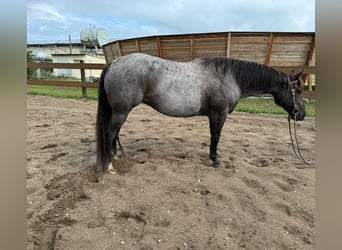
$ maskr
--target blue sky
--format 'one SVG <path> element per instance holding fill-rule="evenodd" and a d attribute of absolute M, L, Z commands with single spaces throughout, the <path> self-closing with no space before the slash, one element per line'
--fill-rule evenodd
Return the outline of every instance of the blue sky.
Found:
<path fill-rule="evenodd" d="M 80 41 L 80 31 L 85 28 L 89 28 L 91 23 L 98 28 L 104 28 L 107 32 L 110 41 L 135 37 L 157 35 L 214 32 L 235 31 L 260 31 L 311 32 L 315 31 L 315 0 L 309 0 L 188 0 L 170 0 L 166 1 L 158 0 L 100 0 L 96 1 L 82 0 L 27 0 L 27 43 L 66 42 L 70 34 L 73 42 Z"/>

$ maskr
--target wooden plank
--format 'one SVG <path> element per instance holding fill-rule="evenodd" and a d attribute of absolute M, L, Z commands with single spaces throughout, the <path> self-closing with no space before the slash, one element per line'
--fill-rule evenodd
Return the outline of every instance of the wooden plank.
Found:
<path fill-rule="evenodd" d="M 307 75 L 309 76 L 308 83 L 308 87 L 309 91 L 312 91 L 313 89 L 313 85 L 312 76 L 311 75 Z"/>
<path fill-rule="evenodd" d="M 274 34 L 272 33 L 270 33 L 269 42 L 268 40 L 268 45 L 266 53 L 265 64 L 267 65 L 269 64 L 272 51 L 273 43 Z"/>
<path fill-rule="evenodd" d="M 179 44 L 189 44 L 189 43 L 191 39 L 191 36 L 190 39 L 173 40 L 167 40 L 161 39 L 161 44 L 164 46 L 177 46 Z"/>
<path fill-rule="evenodd" d="M 134 40 L 128 43 L 120 43 L 120 45 L 122 56 L 128 54 L 135 52 L 137 52 L 136 48 L 136 44 Z"/>
<path fill-rule="evenodd" d="M 111 62 L 118 57 L 117 50 L 116 41 L 115 43 L 107 44 L 103 47 L 103 50 L 105 54 L 106 61 L 107 63 Z M 109 52 L 106 51 L 111 51 Z"/>
<path fill-rule="evenodd" d="M 315 91 L 305 90 L 303 90 L 302 93 L 302 97 L 305 98 L 311 99 L 315 99 Z"/>
<path fill-rule="evenodd" d="M 82 65 L 79 63 L 59 63 L 41 62 L 37 63 L 35 62 L 28 62 L 27 64 L 27 68 L 32 68 L 30 69 L 39 68 L 55 68 L 74 69 L 104 69 L 102 68 L 106 65 L 105 64 L 97 63 L 85 63 Z"/>
<path fill-rule="evenodd" d="M 222 42 L 226 42 L 227 38 L 228 37 L 201 37 L 201 38 L 194 36 L 194 40 L 197 42 L 214 42 L 212 41 L 216 42 L 214 41 Z"/>
<path fill-rule="evenodd" d="M 121 56 L 127 55 L 130 54 L 135 53 L 137 52 L 137 48 L 136 41 L 133 41 L 129 43 L 120 43 L 121 52 Z"/>
<path fill-rule="evenodd" d="M 160 37 L 158 36 L 156 37 L 158 52 L 158 56 L 161 58 L 163 58 L 163 56 L 161 44 Z"/>
<path fill-rule="evenodd" d="M 226 56 L 227 57 L 229 58 L 231 53 L 231 32 L 228 32 L 227 41 Z"/>
<path fill-rule="evenodd" d="M 261 48 L 265 48 L 265 52 L 268 46 L 268 42 L 262 43 L 233 43 L 232 41 L 231 47 L 234 48 L 240 48 L 238 47 L 247 48 L 254 48 L 256 47 Z"/>
<path fill-rule="evenodd" d="M 194 38 L 192 35 L 190 38 L 190 59 L 193 60 L 194 58 Z"/>
<path fill-rule="evenodd" d="M 196 47 L 204 47 L 217 46 L 222 47 L 223 51 L 226 48 L 227 44 L 227 40 L 217 41 L 202 41 L 194 40 L 194 45 L 195 43 Z"/>
<path fill-rule="evenodd" d="M 292 35 L 287 36 L 277 35 L 275 38 L 275 42 L 290 43 L 311 43 L 312 39 L 312 35 L 308 36 L 290 36 Z"/>
<path fill-rule="evenodd" d="M 106 63 L 109 63 L 110 62 L 115 58 L 113 48 L 112 46 L 106 46 L 102 47 L 103 52 L 105 55 Z"/>
<path fill-rule="evenodd" d="M 244 54 L 262 54 L 264 58 L 264 62 L 265 60 L 265 56 L 267 48 L 263 47 L 259 48 L 255 47 L 257 48 L 231 48 L 231 52 L 230 52 L 231 54 L 235 53 Z"/>
<path fill-rule="evenodd" d="M 109 61 L 109 62 L 113 61 L 116 57 L 115 55 L 115 51 L 114 46 L 111 46 L 112 57 Z M 108 62 L 107 61 L 107 63 L 108 63 Z"/>
<path fill-rule="evenodd" d="M 139 40 L 137 39 L 135 39 L 136 47 L 137 52 L 140 53 Z"/>
<path fill-rule="evenodd" d="M 312 37 L 312 40 L 311 45 L 309 50 L 307 60 L 308 64 L 308 66 L 311 61 L 313 57 L 315 48 L 315 37 Z"/>
<path fill-rule="evenodd" d="M 219 51 L 223 53 L 223 55 L 226 55 L 227 54 L 226 47 L 209 47 L 205 48 L 203 47 L 199 47 L 195 46 L 194 49 L 195 52 L 199 52 L 204 51 L 204 52 L 209 51 Z M 229 52 L 232 53 L 232 50 Z"/>
<path fill-rule="evenodd" d="M 143 53 L 153 56 L 158 57 L 158 52 L 154 50 L 142 50 L 141 53 Z"/>
<path fill-rule="evenodd" d="M 194 35 L 194 39 L 204 39 L 217 38 L 221 37 L 224 39 L 226 39 L 227 33 L 225 32 L 221 32 L 223 33 L 214 33 L 196 34 L 190 34 L 172 35 L 166 35 L 160 36 L 162 40 L 175 40 L 190 39 L 192 35 L 193 37 Z M 139 38 L 142 39 L 151 39 L 151 37 L 147 37 L 149 38 Z"/>
<path fill-rule="evenodd" d="M 175 53 L 169 53 L 166 51 L 164 51 L 164 59 L 171 60 L 176 59 L 176 62 L 178 57 L 183 58 L 181 57 L 185 58 L 189 58 L 187 59 L 191 60 L 191 55 L 190 51 L 182 53 L 183 52 Z"/>
<path fill-rule="evenodd" d="M 305 67 L 305 59 L 299 58 L 286 58 L 286 60 L 281 58 L 273 59 L 271 57 L 270 64 L 268 65 L 275 66 L 296 66 Z"/>
<path fill-rule="evenodd" d="M 185 48 L 189 50 L 191 50 L 191 45 L 189 40 L 187 43 L 185 43 L 169 46 L 171 45 L 165 45 L 162 43 L 161 43 L 163 51 L 165 49 L 172 49 Z"/>
<path fill-rule="evenodd" d="M 263 36 L 267 38 L 268 38 L 269 34 L 268 32 L 232 32 L 232 36 L 237 37 L 258 37 Z"/>
<path fill-rule="evenodd" d="M 263 44 L 267 44 L 269 41 L 269 37 L 232 37 L 232 44 L 259 44 L 259 43 Z"/>
<path fill-rule="evenodd" d="M 168 53 L 178 53 L 179 55 L 179 52 L 191 54 L 191 49 L 189 48 L 164 48 L 163 50 L 163 54 Z"/>
<path fill-rule="evenodd" d="M 170 60 L 180 62 L 187 62 L 191 61 L 191 58 L 190 57 L 182 56 L 179 56 L 175 57 L 166 57 L 163 59 Z"/>
<path fill-rule="evenodd" d="M 264 55 L 239 55 L 231 54 L 230 58 L 232 58 L 242 60 L 252 61 L 257 63 L 264 64 L 265 59 Z"/>
<path fill-rule="evenodd" d="M 225 55 L 227 51 L 226 50 L 227 43 L 226 42 L 223 44 L 213 44 L 207 45 L 197 44 L 195 43 L 194 45 L 194 49 L 197 50 L 203 50 L 203 51 L 211 49 L 219 50 L 225 52 Z M 232 46 L 231 49 L 229 50 L 232 50 Z"/>
<path fill-rule="evenodd" d="M 116 42 L 117 48 L 117 49 L 119 57 L 123 56 L 122 55 L 122 51 L 120 46 L 120 42 L 118 41 Z"/>
<path fill-rule="evenodd" d="M 164 51 L 165 50 L 170 50 L 185 49 L 191 51 L 191 44 L 183 44 L 185 45 L 175 46 L 164 46 L 162 47 Z M 194 50 L 194 47 L 193 48 Z"/>
<path fill-rule="evenodd" d="M 300 44 L 302 45 L 296 44 L 273 44 L 272 54 L 273 53 L 285 53 L 289 52 L 300 53 L 305 53 L 305 57 L 306 57 L 308 52 L 310 48 L 310 44 Z"/>
<path fill-rule="evenodd" d="M 141 53 L 144 53 L 155 56 L 158 56 L 158 48 L 155 39 L 154 40 L 148 39 L 150 40 L 141 40 L 139 41 L 140 49 Z"/>
<path fill-rule="evenodd" d="M 96 88 L 98 87 L 98 83 L 96 82 L 85 82 L 67 81 L 56 80 L 38 79 L 28 79 L 27 81 L 27 85 L 36 85 L 51 86 L 55 86 L 74 87 L 81 87 Z"/>
<path fill-rule="evenodd" d="M 226 51 L 201 51 L 203 52 L 196 51 L 195 54 L 195 58 L 204 57 L 212 57 L 210 56 L 214 57 L 216 56 L 225 57 L 226 55 Z"/>
<path fill-rule="evenodd" d="M 299 72 L 303 70 L 303 73 L 308 74 L 315 74 L 315 66 L 271 66 L 275 69 L 279 71 L 286 72 L 284 73 L 289 73 L 293 70 L 295 70 L 295 72 Z"/>
<path fill-rule="evenodd" d="M 189 55 L 190 56 L 194 54 L 195 52 L 195 50 L 191 50 L 191 48 L 166 48 L 162 50 L 164 51 L 163 52 L 164 56 L 166 54 L 174 54 L 172 53 L 177 54 L 184 53 Z"/>
<path fill-rule="evenodd" d="M 85 70 L 82 68 L 81 70 L 80 68 L 82 87 L 82 96 L 83 98 L 87 97 L 87 92 L 86 88 L 83 84 L 85 83 L 83 82 L 86 82 Z M 82 60 L 80 62 L 82 67 L 84 65 L 84 61 Z"/>
<path fill-rule="evenodd" d="M 131 48 L 127 49 L 127 48 L 124 50 L 122 50 L 122 55 L 125 56 L 123 55 L 128 55 L 134 53 L 136 53 L 137 52 L 135 48 Z"/>

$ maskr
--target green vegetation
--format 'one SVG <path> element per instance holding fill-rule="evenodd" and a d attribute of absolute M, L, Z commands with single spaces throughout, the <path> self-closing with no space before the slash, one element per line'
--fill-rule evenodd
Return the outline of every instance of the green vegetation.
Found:
<path fill-rule="evenodd" d="M 79 87 L 66 87 L 48 86 L 28 85 L 27 88 L 27 94 L 34 95 L 40 95 L 57 97 L 68 98 L 72 98 L 81 99 L 82 97 L 82 89 Z M 97 100 L 98 93 L 98 89 L 96 88 L 87 88 L 87 98 L 93 100 Z"/>
<path fill-rule="evenodd" d="M 273 98 L 257 97 L 253 97 L 255 98 L 245 98 L 241 99 L 237 106 L 236 105 L 235 111 L 247 112 L 252 113 L 262 113 L 283 114 L 287 114 L 287 113 L 284 109 L 279 106 L 275 104 Z M 304 104 L 306 109 L 307 115 L 307 116 L 312 117 L 316 116 L 315 115 L 315 101 L 313 100 L 304 100 Z"/>
<path fill-rule="evenodd" d="M 236 107 L 235 111 L 247 112 L 252 113 L 260 113 L 283 114 L 288 114 L 283 109 L 275 104 L 273 98 L 257 97 L 252 98 L 242 98 Z M 73 98 L 82 99 L 82 91 L 80 87 L 65 87 L 45 86 L 27 85 L 27 93 L 31 95 L 41 95 L 58 97 L 67 98 Z M 315 117 L 315 100 L 306 100 L 304 101 L 308 117 Z M 97 94 L 98 90 L 95 88 L 87 88 L 87 98 L 93 100 L 97 100 Z"/>
<path fill-rule="evenodd" d="M 27 62 L 32 62 L 33 60 L 33 52 L 31 51 L 27 51 Z M 27 78 L 31 78 L 35 71 L 36 70 L 27 68 Z"/>
<path fill-rule="evenodd" d="M 40 74 L 39 78 L 57 78 L 52 75 L 52 72 L 46 69 L 42 69 L 40 70 Z M 29 69 L 27 69 L 32 71 L 27 75 L 28 80 L 29 79 L 34 79 L 38 78 L 37 71 L 33 69 Z M 67 80 L 68 79 L 62 78 L 63 80 Z"/>

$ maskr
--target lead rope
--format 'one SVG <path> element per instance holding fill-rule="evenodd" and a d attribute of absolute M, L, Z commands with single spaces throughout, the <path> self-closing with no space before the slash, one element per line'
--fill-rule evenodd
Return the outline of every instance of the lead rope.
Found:
<path fill-rule="evenodd" d="M 306 165 L 310 166 L 308 167 L 313 167 L 312 164 L 308 163 L 303 157 L 301 154 L 299 145 L 297 137 L 296 128 L 296 113 L 298 112 L 297 109 L 294 94 L 295 94 L 294 89 L 291 89 L 291 93 L 293 98 L 294 106 L 294 135 L 296 143 L 297 150 L 296 150 L 293 139 L 291 127 L 291 119 L 290 114 L 288 117 L 289 131 L 292 147 L 295 154 L 300 161 Z"/>
<path fill-rule="evenodd" d="M 296 150 L 293 138 L 291 128 L 290 117 L 290 115 L 288 119 L 289 129 L 290 137 L 293 150 L 298 159 L 303 163 L 309 166 L 309 167 L 313 167 L 312 164 L 308 163 L 303 157 L 301 154 L 299 145 L 297 137 L 296 128 L 296 119 L 294 119 L 294 135 L 296 143 L 297 150 Z"/>

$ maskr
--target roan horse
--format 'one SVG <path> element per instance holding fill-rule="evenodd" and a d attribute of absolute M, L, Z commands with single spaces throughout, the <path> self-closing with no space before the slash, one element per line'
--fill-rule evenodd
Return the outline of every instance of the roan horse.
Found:
<path fill-rule="evenodd" d="M 201 115 L 208 116 L 211 137 L 209 158 L 213 161 L 213 165 L 217 167 L 220 163 L 217 157 L 217 146 L 220 138 L 221 130 L 226 120 L 228 114 L 232 112 L 240 99 L 244 97 L 265 93 L 272 94 L 276 103 L 284 108 L 292 119 L 303 120 L 305 116 L 305 109 L 301 96 L 301 73 L 288 75 L 265 65 L 240 60 L 221 57 L 199 58 L 189 62 L 178 62 L 170 61 L 140 53 L 135 53 L 118 58 L 104 67 L 99 84 L 96 132 L 97 146 L 97 154 L 96 167 L 97 171 L 106 171 L 113 157 L 117 157 L 117 142 L 123 152 L 119 139 L 119 132 L 129 113 L 133 108 L 141 103 L 146 104 L 163 114 L 176 117 L 187 117 Z"/>

